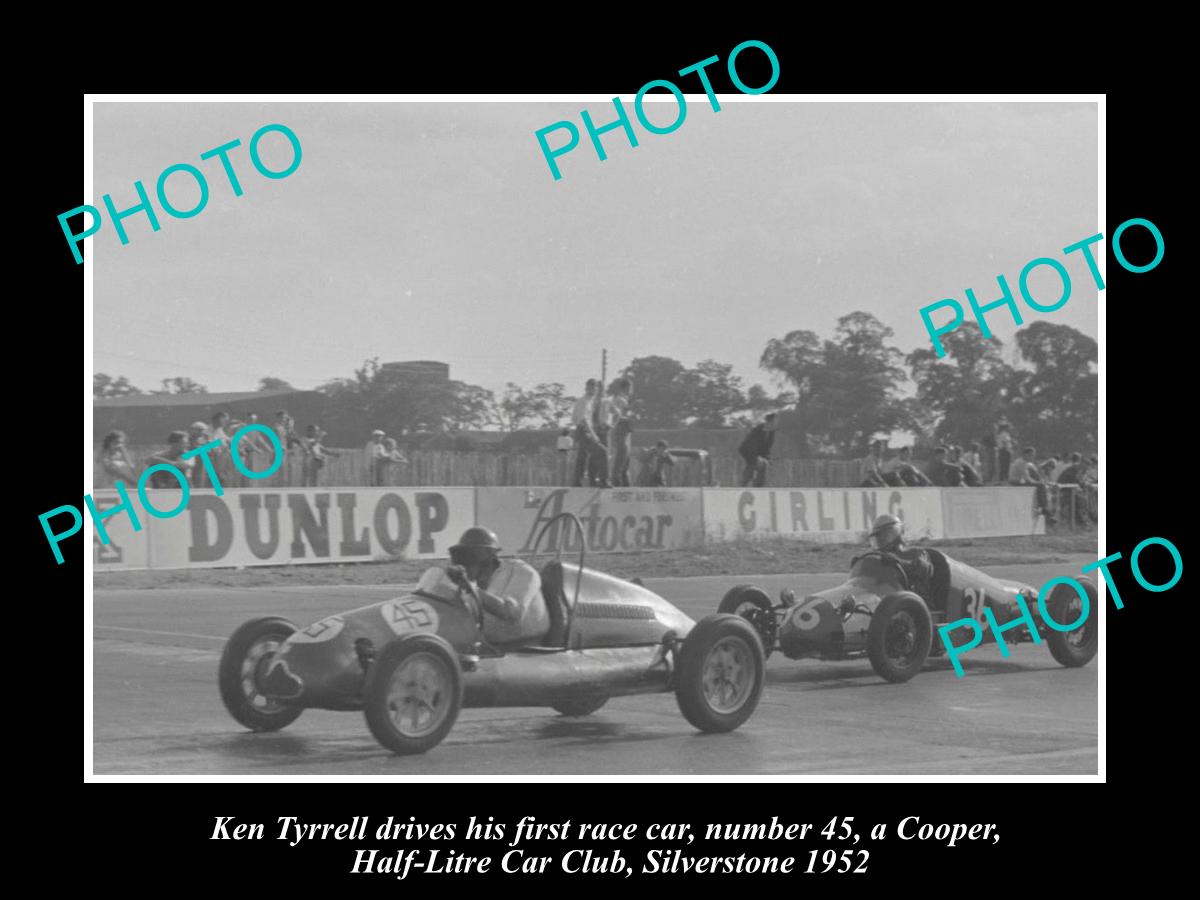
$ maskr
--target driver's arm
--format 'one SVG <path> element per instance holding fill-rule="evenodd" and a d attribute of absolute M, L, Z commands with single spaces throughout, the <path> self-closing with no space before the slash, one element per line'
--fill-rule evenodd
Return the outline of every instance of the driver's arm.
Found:
<path fill-rule="evenodd" d="M 500 619 L 511 622 L 519 620 L 530 603 L 536 600 L 540 589 L 540 579 L 537 573 L 531 566 L 515 565 L 502 565 L 486 589 L 476 588 L 485 610 Z"/>

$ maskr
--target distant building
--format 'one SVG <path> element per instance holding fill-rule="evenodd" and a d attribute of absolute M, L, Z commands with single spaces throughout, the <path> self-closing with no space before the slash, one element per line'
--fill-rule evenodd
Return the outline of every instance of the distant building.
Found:
<path fill-rule="evenodd" d="M 404 361 L 383 363 L 380 367 L 380 375 L 387 379 L 423 380 L 449 382 L 449 365 L 443 362 L 426 360 Z"/>

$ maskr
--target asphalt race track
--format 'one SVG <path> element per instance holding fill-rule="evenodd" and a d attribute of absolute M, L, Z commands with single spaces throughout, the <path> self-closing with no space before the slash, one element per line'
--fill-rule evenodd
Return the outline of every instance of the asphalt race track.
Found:
<path fill-rule="evenodd" d="M 1023 644 L 1004 660 L 993 644 L 963 656 L 966 677 L 958 679 L 943 658 L 907 684 L 891 685 L 876 677 L 866 660 L 834 663 L 788 660 L 775 653 L 769 661 L 766 687 L 758 710 L 740 730 L 725 735 L 699 735 L 682 719 L 672 693 L 616 698 L 593 716 L 572 720 L 545 709 L 464 710 L 445 742 L 423 757 L 393 757 L 372 739 L 360 713 L 307 711 L 283 732 L 248 734 L 225 712 L 217 693 L 216 668 L 224 638 L 245 619 L 274 613 L 300 624 L 401 593 L 395 586 L 96 590 L 94 623 L 94 773 L 119 776 L 202 775 L 460 775 L 889 775 L 1096 774 L 1098 763 L 1098 659 L 1080 670 L 1061 668 L 1042 645 Z M 646 579 L 648 584 L 696 619 L 714 610 L 724 590 L 736 583 L 756 582 L 773 594 L 786 585 L 802 594 L 841 583 L 842 575 Z M 1051 565 L 989 567 L 989 573 L 1038 585 L 1054 576 L 1078 572 L 1084 559 Z"/>

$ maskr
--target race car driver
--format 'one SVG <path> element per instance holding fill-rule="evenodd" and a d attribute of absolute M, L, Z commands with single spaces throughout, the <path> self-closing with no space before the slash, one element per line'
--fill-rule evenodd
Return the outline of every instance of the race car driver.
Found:
<path fill-rule="evenodd" d="M 877 517 L 869 534 L 869 541 L 874 549 L 891 554 L 898 560 L 907 577 L 910 588 L 928 602 L 933 576 L 933 566 L 926 551 L 919 548 L 906 548 L 903 539 L 903 522 L 894 515 L 885 514 Z"/>
<path fill-rule="evenodd" d="M 472 585 L 484 609 L 484 638 L 493 644 L 508 645 L 538 643 L 549 632 L 551 621 L 541 590 L 541 580 L 537 570 L 520 559 L 510 558 L 500 559 L 498 555 L 501 548 L 495 533 L 483 527 L 471 527 L 463 533 L 458 543 L 450 548 L 451 565 L 444 569 L 430 569 L 423 575 L 417 588 L 437 593 L 438 581 L 444 580 L 467 593 Z"/>

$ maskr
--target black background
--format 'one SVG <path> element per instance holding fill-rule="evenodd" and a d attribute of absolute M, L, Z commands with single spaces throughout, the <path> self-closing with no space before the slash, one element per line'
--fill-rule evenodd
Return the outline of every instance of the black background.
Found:
<path fill-rule="evenodd" d="M 1113 566 L 1126 608 L 1107 612 L 1107 786 L 1046 783 L 857 784 L 846 786 L 768 781 L 760 783 L 576 784 L 363 783 L 79 784 L 79 736 L 70 709 L 78 696 L 73 631 L 91 525 L 61 546 L 68 562 L 56 567 L 36 515 L 64 503 L 80 505 L 78 433 L 66 425 L 89 395 L 90 376 L 78 362 L 83 268 L 75 264 L 55 216 L 80 204 L 82 94 L 66 87 L 24 102 L 38 135 L 13 184 L 20 198 L 10 267 L 28 275 L 10 298 L 10 363 L 25 411 L 10 447 L 20 541 L 11 566 L 10 612 L 24 619 L 16 661 L 10 743 L 25 761 L 13 773 L 27 773 L 21 827 L 54 838 L 38 847 L 90 879 L 144 889 L 271 889 L 339 883 L 360 890 L 455 889 L 469 884 L 465 876 L 409 878 L 346 875 L 358 842 L 210 841 L 216 815 L 266 824 L 269 837 L 279 815 L 335 824 L 368 814 L 372 829 L 390 815 L 427 823 L 537 816 L 540 821 L 635 822 L 812 822 L 819 829 L 833 816 L 852 816 L 865 839 L 869 825 L 919 815 L 923 822 L 997 822 L 1001 844 L 862 843 L 871 853 L 868 875 L 741 877 L 748 886 L 863 884 L 954 892 L 990 882 L 1016 886 L 1046 870 L 1069 885 L 1082 868 L 1089 877 L 1131 864 L 1136 843 L 1154 833 L 1152 811 L 1187 775 L 1188 679 L 1175 671 L 1193 653 L 1185 578 L 1170 592 L 1150 595 L 1135 584 L 1124 561 Z M 1108 237 L 1120 222 L 1137 216 L 1156 222 L 1168 245 L 1163 263 L 1147 274 L 1128 273 L 1108 253 L 1106 290 L 1099 294 L 1107 322 L 1106 553 L 1124 553 L 1151 534 L 1171 539 L 1187 559 L 1183 525 L 1193 506 L 1194 363 L 1187 320 L 1192 298 L 1175 284 L 1186 261 L 1182 220 L 1171 201 L 1191 186 L 1172 161 L 1175 110 L 1132 85 L 1126 72 L 1107 106 Z M 1081 59 L 1057 73 L 1025 71 L 1024 81 L 1006 70 L 1003 84 L 923 82 L 901 63 L 863 68 L 852 53 L 815 56 L 828 37 L 800 31 L 755 29 L 660 40 L 631 27 L 584 45 L 576 29 L 568 40 L 478 46 L 412 38 L 392 53 L 353 54 L 331 82 L 330 66 L 292 64 L 290 78 L 260 77 L 265 61 L 171 84 L 94 82 L 93 90 L 222 91 L 597 92 L 629 98 L 644 83 L 715 54 L 723 61 L 709 69 L 717 93 L 732 92 L 722 63 L 734 45 L 750 37 L 766 41 L 780 57 L 781 77 L 771 93 L 861 91 L 1106 90 L 1104 67 Z M 620 880 L 598 875 L 560 880 L 568 890 L 696 888 L 711 884 L 718 876 L 639 876 Z M 500 890 L 531 890 L 557 880 L 553 866 L 548 875 L 474 878 Z M 787 854 L 784 846 L 722 844 L 711 848 L 696 842 L 689 852 Z M 768 74 L 756 50 L 738 58 L 745 83 L 762 85 Z M 1164 582 L 1170 571 L 1166 553 L 1155 547 L 1142 560 L 1147 578 Z M 1129 259 L 1148 260 L 1154 250 L 1135 228 L 1122 243 Z M 465 853 L 500 849 L 458 840 L 446 843 Z M 634 843 L 620 847 L 630 861 L 647 848 Z M 479 773 L 488 774 L 486 748 L 481 748 Z M 812 842 L 790 851 L 805 861 Z"/>

